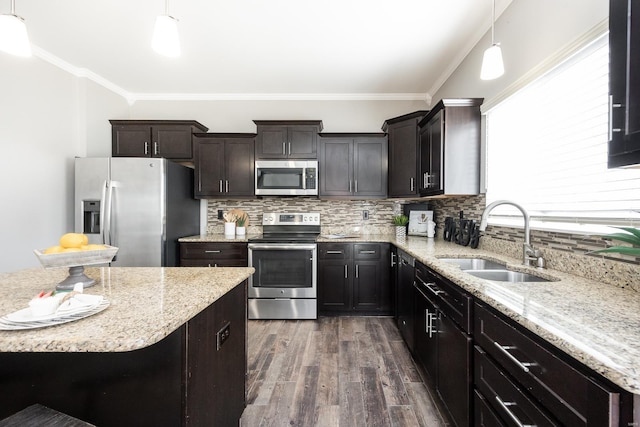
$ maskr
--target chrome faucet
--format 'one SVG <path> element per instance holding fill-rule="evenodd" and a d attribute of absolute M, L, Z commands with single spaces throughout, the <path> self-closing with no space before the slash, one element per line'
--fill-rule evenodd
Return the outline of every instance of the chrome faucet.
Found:
<path fill-rule="evenodd" d="M 486 230 L 489 213 L 496 207 L 500 205 L 506 204 L 514 206 L 522 212 L 524 219 L 524 233 L 523 256 L 523 264 L 530 267 L 534 261 L 538 267 L 544 267 L 544 260 L 541 255 L 539 250 L 533 248 L 530 242 L 530 217 L 526 210 L 518 204 L 507 200 L 499 200 L 494 202 L 493 202 L 486 207 L 482 214 L 481 221 L 479 228 L 480 232 Z"/>

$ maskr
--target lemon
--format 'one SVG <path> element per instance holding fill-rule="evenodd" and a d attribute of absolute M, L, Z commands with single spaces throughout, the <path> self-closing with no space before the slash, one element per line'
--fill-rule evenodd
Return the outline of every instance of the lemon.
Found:
<path fill-rule="evenodd" d="M 64 248 L 62 252 L 77 252 L 81 251 L 81 249 L 76 247 L 77 248 L 68 247 L 70 248 Z"/>
<path fill-rule="evenodd" d="M 77 233 L 66 233 L 61 237 L 59 242 L 61 247 L 68 248 L 77 248 L 79 249 L 82 245 L 86 245 L 88 243 L 88 239 L 86 235 L 81 234 Z"/>
<path fill-rule="evenodd" d="M 65 250 L 64 249 L 62 246 L 53 246 L 48 248 L 42 253 L 46 254 L 50 254 L 59 253 Z"/>
<path fill-rule="evenodd" d="M 79 248 L 84 251 L 97 250 L 101 250 L 105 249 L 104 245 L 98 244 L 86 244 L 88 245 L 83 245 Z"/>

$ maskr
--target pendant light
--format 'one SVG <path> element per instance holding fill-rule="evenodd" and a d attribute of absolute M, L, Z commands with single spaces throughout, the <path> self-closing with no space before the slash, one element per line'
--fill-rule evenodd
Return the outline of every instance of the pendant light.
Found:
<path fill-rule="evenodd" d="M 156 20 L 152 43 L 152 46 L 155 51 L 163 55 L 170 57 L 176 57 L 180 56 L 180 43 L 177 25 L 178 20 L 175 18 L 169 15 L 169 0 L 165 0 L 165 15 L 158 16 Z"/>
<path fill-rule="evenodd" d="M 495 0 L 493 0 L 491 34 L 491 42 L 492 44 L 484 53 L 480 77 L 483 80 L 490 80 L 498 78 L 504 74 L 504 66 L 501 49 L 499 43 L 495 43 L 494 37 L 495 17 Z"/>
<path fill-rule="evenodd" d="M 15 0 L 11 0 L 11 14 L 0 14 L 0 50 L 1 50 L 10 54 L 25 57 L 31 57 L 31 48 L 27 32 L 26 26 L 23 19 L 15 14 Z"/>

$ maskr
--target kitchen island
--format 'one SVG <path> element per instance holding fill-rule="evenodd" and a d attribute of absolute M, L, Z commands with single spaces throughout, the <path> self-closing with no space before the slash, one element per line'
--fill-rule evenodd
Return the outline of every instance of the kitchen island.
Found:
<path fill-rule="evenodd" d="M 103 295 L 110 303 L 104 311 L 83 319 L 60 325 L 37 329 L 0 332 L 0 420 L 34 403 L 39 403 L 99 426 L 121 425 L 213 425 L 237 425 L 245 403 L 246 341 L 246 280 L 254 271 L 250 268 L 99 268 L 86 268 L 86 274 L 97 280 L 98 284 L 84 291 L 88 294 Z M 66 269 L 46 270 L 39 268 L 0 274 L 0 314 L 5 315 L 27 307 L 28 301 L 42 290 L 50 290 L 67 275 Z"/>

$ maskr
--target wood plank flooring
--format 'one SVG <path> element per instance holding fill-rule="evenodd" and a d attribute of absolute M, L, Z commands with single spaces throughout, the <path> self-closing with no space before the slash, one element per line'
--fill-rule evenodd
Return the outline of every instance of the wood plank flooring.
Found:
<path fill-rule="evenodd" d="M 250 320 L 248 328 L 248 351 L 247 406 L 243 414 L 240 425 L 244 427 L 291 426 L 347 427 L 408 426 L 436 427 L 445 425 L 392 319 L 380 317 L 322 317 L 317 320 Z"/>

